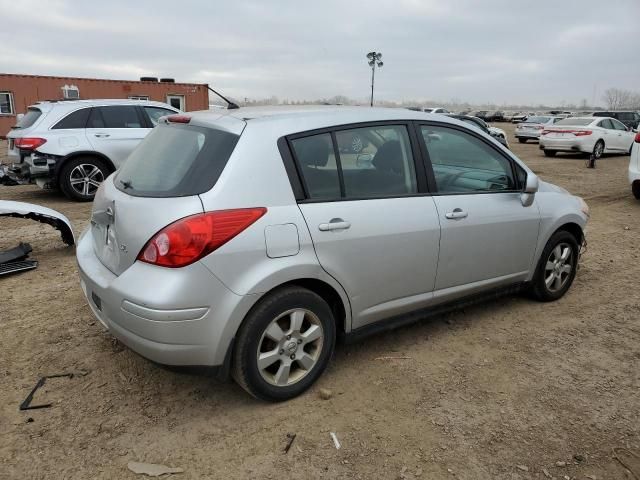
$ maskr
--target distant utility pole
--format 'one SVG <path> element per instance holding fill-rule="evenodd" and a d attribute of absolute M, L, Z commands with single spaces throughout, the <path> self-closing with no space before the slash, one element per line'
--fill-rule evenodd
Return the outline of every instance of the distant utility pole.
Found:
<path fill-rule="evenodd" d="M 374 86 L 375 74 L 375 70 L 376 66 L 380 68 L 383 66 L 383 62 L 381 61 L 382 57 L 382 53 L 373 51 L 368 53 L 366 57 L 369 60 L 368 65 L 371 66 L 372 70 L 371 93 L 371 100 L 370 105 L 373 106 Z"/>

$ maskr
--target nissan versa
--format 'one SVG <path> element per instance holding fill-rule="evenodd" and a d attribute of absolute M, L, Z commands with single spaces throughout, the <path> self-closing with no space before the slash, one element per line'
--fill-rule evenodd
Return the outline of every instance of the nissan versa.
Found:
<path fill-rule="evenodd" d="M 349 107 L 273 108 L 201 112 L 165 117 L 118 170 L 102 183 L 95 197 L 90 227 L 80 237 L 77 252 L 82 287 L 95 316 L 122 342 L 148 359 L 164 364 L 216 366 L 254 396 L 273 401 L 289 399 L 303 392 L 323 373 L 333 353 L 336 337 L 353 337 L 397 326 L 471 299 L 524 290 L 542 302 L 562 298 L 574 281 L 589 211 L 584 201 L 559 187 L 541 181 L 521 161 L 487 134 L 447 116 L 406 110 Z M 356 153 L 338 148 L 357 135 L 366 147 Z"/>

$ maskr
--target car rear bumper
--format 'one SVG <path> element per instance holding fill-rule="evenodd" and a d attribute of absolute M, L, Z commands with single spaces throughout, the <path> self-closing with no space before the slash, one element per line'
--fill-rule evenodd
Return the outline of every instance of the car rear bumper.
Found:
<path fill-rule="evenodd" d="M 593 149 L 593 145 L 585 143 L 586 142 L 573 138 L 551 138 L 543 135 L 540 139 L 540 143 L 539 147 L 540 149 L 556 151 L 579 152 L 590 153 Z"/>
<path fill-rule="evenodd" d="M 541 135 L 541 131 L 528 131 L 525 130 L 521 131 L 516 131 L 515 133 L 515 137 L 518 138 L 524 138 L 539 139 Z"/>
<path fill-rule="evenodd" d="M 121 342 L 144 357 L 161 364 L 213 366 L 222 365 L 236 329 L 248 308 L 243 306 L 247 296 L 239 296 L 230 291 L 200 262 L 178 269 L 162 268 L 140 262 L 136 262 L 118 277 L 103 265 L 94 253 L 90 229 L 79 238 L 76 253 L 82 290 L 95 317 Z M 239 313 L 243 316 L 238 319 L 232 318 Z M 235 328 L 227 328 L 231 322 Z"/>

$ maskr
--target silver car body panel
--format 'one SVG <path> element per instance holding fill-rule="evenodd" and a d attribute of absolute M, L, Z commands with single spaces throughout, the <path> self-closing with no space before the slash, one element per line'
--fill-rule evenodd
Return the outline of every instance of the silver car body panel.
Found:
<path fill-rule="evenodd" d="M 52 209 L 29 203 L 21 202 L 0 200 L 0 216 L 8 216 L 22 218 L 27 218 L 51 225 L 56 229 L 60 230 L 62 239 L 67 245 L 73 245 L 75 241 L 72 224 L 66 216 Z"/>
<path fill-rule="evenodd" d="M 126 344 L 143 355 L 164 364 L 221 365 L 244 318 L 265 293 L 290 282 L 313 281 L 335 291 L 345 311 L 343 330 L 347 333 L 394 316 L 497 287 L 530 280 L 541 251 L 552 232 L 569 221 L 584 229 L 586 216 L 580 213 L 580 200 L 543 182 L 531 206 L 523 207 L 519 193 L 497 193 L 465 195 L 416 195 L 407 197 L 326 202 L 297 202 L 276 141 L 283 136 L 323 128 L 370 121 L 423 120 L 454 125 L 472 131 L 468 125 L 441 115 L 395 109 L 344 107 L 267 108 L 190 113 L 191 124 L 222 129 L 242 135 L 214 187 L 199 195 L 171 198 L 134 197 L 115 187 L 113 175 L 104 182 L 95 198 L 91 228 L 80 238 L 77 253 L 83 289 L 96 316 Z M 193 264 L 180 268 L 163 268 L 135 260 L 152 235 L 179 218 L 208 211 L 265 206 L 267 213 L 229 242 Z M 351 224 L 346 230 L 320 230 L 319 225 L 340 218 Z M 445 213 L 454 208 L 465 208 L 469 216 L 459 220 L 448 220 Z M 507 149 L 495 147 L 532 175 L 532 171 Z"/>

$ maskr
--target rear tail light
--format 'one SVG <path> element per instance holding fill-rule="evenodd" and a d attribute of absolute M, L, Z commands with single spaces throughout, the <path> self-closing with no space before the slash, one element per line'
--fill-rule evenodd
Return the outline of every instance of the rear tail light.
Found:
<path fill-rule="evenodd" d="M 592 134 L 592 131 L 586 130 L 582 130 L 578 131 L 573 131 L 569 133 L 572 133 L 576 136 L 587 136 Z"/>
<path fill-rule="evenodd" d="M 47 141 L 46 139 L 34 137 L 24 137 L 20 138 L 16 138 L 14 143 L 15 147 L 26 150 L 34 150 L 45 144 Z"/>
<path fill-rule="evenodd" d="M 167 121 L 171 123 L 178 123 L 187 124 L 190 122 L 191 118 L 190 116 L 184 115 L 171 115 L 167 117 Z"/>
<path fill-rule="evenodd" d="M 638 132 L 635 137 L 635 141 L 636 143 L 640 143 L 640 132 Z"/>
<path fill-rule="evenodd" d="M 167 226 L 152 237 L 138 255 L 137 260 L 155 265 L 174 268 L 186 266 L 202 258 L 220 247 L 235 237 L 264 215 L 268 209 L 262 207 L 254 208 L 227 210 L 223 210 L 199 214 L 183 218 Z"/>

